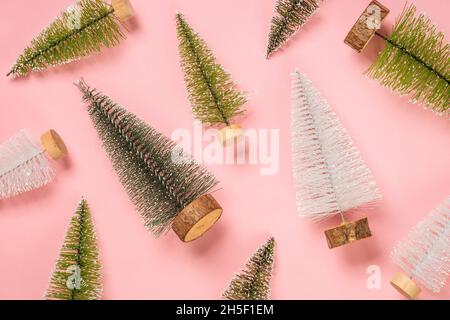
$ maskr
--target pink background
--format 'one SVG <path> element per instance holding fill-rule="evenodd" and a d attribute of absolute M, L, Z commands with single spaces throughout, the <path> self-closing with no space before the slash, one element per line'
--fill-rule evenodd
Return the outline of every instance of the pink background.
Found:
<path fill-rule="evenodd" d="M 358 54 L 342 42 L 369 0 L 324 1 L 320 10 L 295 37 L 286 49 L 267 62 L 265 55 L 268 30 L 275 0 L 218 1 L 190 0 L 149 1 L 133 0 L 137 15 L 126 40 L 119 46 L 78 62 L 17 80 L 0 76 L 1 112 L 0 138 L 1 142 L 22 128 L 30 128 L 37 135 L 49 128 L 55 128 L 66 141 L 71 156 L 65 161 L 56 165 L 57 179 L 47 187 L 12 199 L 0 201 L 0 299 L 40 299 L 44 294 L 70 218 L 81 195 L 87 196 L 95 219 L 103 267 L 105 299 L 215 299 L 258 246 L 271 234 L 277 239 L 276 265 L 272 283 L 272 297 L 276 299 L 352 298 L 361 299 L 403 299 L 388 285 L 388 280 L 398 268 L 389 261 L 389 253 L 393 245 L 414 225 L 450 193 L 449 147 L 450 123 L 382 87 L 362 74 L 384 44 L 376 38 L 363 54 Z M 280 172 L 273 176 L 261 176 L 258 165 L 213 165 L 209 167 L 220 181 L 222 189 L 214 195 L 224 207 L 223 219 L 206 236 L 190 244 L 182 244 L 173 232 L 157 240 L 146 230 L 114 173 L 87 114 L 79 92 L 71 83 L 82 77 L 169 136 L 177 128 L 194 129 L 179 62 L 174 16 L 176 10 L 180 11 L 207 42 L 217 57 L 243 89 L 249 92 L 248 115 L 241 123 L 244 128 L 280 129 Z M 307 74 L 326 96 L 353 137 L 375 177 L 384 198 L 373 210 L 359 213 L 369 215 L 373 238 L 329 251 L 322 231 L 336 224 L 338 219 L 316 225 L 297 216 L 291 169 L 290 134 L 290 72 L 296 68 Z M 6 73 L 26 44 L 62 10 L 71 4 L 72 0 L 3 0 L 0 5 L 3 16 L 0 20 L 0 71 Z M 426 12 L 441 30 L 449 31 L 448 0 L 418 0 L 413 2 L 422 11 Z M 378 290 L 368 290 L 366 268 L 371 265 L 380 265 L 382 287 Z M 384 24 L 387 33 L 404 5 L 404 1 L 382 0 L 392 10 Z M 450 289 L 448 285 L 439 295 L 424 291 L 420 298 L 450 298 Z"/>

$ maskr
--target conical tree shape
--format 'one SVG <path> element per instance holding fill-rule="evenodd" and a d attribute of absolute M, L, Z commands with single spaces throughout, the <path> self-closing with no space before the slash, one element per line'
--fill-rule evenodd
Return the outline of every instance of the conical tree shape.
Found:
<path fill-rule="evenodd" d="M 16 77 L 25 75 L 31 71 L 38 71 L 48 67 L 65 63 L 76 60 L 93 53 L 98 52 L 104 47 L 112 47 L 118 44 L 124 37 L 119 20 L 115 13 L 115 9 L 101 0 L 81 0 L 71 7 L 40 33 L 22 53 L 8 74 Z"/>
<path fill-rule="evenodd" d="M 275 8 L 277 15 L 272 18 L 267 49 L 267 58 L 268 58 L 288 41 L 297 31 L 317 10 L 319 1 L 317 0 L 277 0 L 276 6 Z"/>
<path fill-rule="evenodd" d="M 100 138 L 121 181 L 131 200 L 142 217 L 147 228 L 158 236 L 172 226 L 174 220 L 178 214 L 195 200 L 209 192 L 217 183 L 214 177 L 206 170 L 185 154 L 175 143 L 117 104 L 108 97 L 91 88 L 82 81 L 77 84 L 83 94 L 83 98 L 88 104 L 88 111 Z"/>
<path fill-rule="evenodd" d="M 416 225 L 410 232 L 408 236 L 397 244 L 391 253 L 391 257 L 395 264 L 401 267 L 406 274 L 412 279 L 418 281 L 430 290 L 437 293 L 445 284 L 450 272 L 450 196 L 444 202 L 437 207 L 423 220 Z"/>
<path fill-rule="evenodd" d="M 249 260 L 246 264 L 244 269 L 238 274 L 234 278 L 231 282 L 228 288 L 223 294 L 223 299 L 234 300 L 265 300 L 269 299 L 270 289 L 270 282 L 272 274 L 274 259 L 275 242 L 274 238 L 270 238 Z"/>
<path fill-rule="evenodd" d="M 100 266 L 98 250 L 94 227 L 90 211 L 86 200 L 82 199 L 74 215 L 71 220 L 69 228 L 57 262 L 44 298 L 51 300 L 95 300 L 100 299 L 102 290 Z"/>
<path fill-rule="evenodd" d="M 449 89 L 450 69 L 450 44 L 444 44 L 444 34 L 438 31 L 430 19 L 423 15 L 415 16 L 416 10 L 415 5 L 410 5 L 398 19 L 390 36 L 386 37 L 377 32 L 376 34 L 386 40 L 386 46 L 367 72 L 370 77 L 377 80 L 382 84 L 402 94 L 410 94 L 414 102 L 423 103 L 439 114 L 449 115 L 450 87 Z"/>
<path fill-rule="evenodd" d="M 236 86 L 231 77 L 215 59 L 212 52 L 207 46 L 205 42 L 189 25 L 185 20 L 182 14 L 177 13 L 176 17 L 177 29 L 177 33 L 179 41 L 179 50 L 181 61 L 181 66 L 184 72 L 184 77 L 188 93 L 188 97 L 192 105 L 192 109 L 195 116 L 199 121 L 210 125 L 223 124 L 230 127 L 233 118 L 243 113 L 242 105 L 246 103 L 246 98 L 243 93 L 236 90 Z"/>
<path fill-rule="evenodd" d="M 294 166 L 294 174 L 297 202 L 298 215 L 315 220 L 321 220 L 330 216 L 343 213 L 353 208 L 373 202 L 381 197 L 371 173 L 367 167 L 349 135 L 325 99 L 310 80 L 304 75 L 297 71 L 292 74 L 292 147 Z"/>

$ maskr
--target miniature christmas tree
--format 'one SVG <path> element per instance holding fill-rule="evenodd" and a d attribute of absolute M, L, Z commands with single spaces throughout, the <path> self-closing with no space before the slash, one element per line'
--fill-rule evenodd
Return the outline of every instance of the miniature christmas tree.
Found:
<path fill-rule="evenodd" d="M 380 194 L 377 188 L 370 171 L 366 166 L 351 138 L 325 99 L 308 78 L 297 71 L 292 74 L 292 145 L 294 165 L 294 175 L 297 205 L 299 215 L 317 221 L 336 215 L 341 217 L 341 226 L 325 231 L 329 247 L 332 248 L 371 236 L 367 218 L 348 223 L 344 217 L 345 211 L 371 203 L 380 198 Z"/>
<path fill-rule="evenodd" d="M 46 153 L 55 160 L 60 159 L 67 154 L 67 150 L 62 140 L 54 130 L 50 130 L 41 136 L 42 147 L 38 145 L 26 130 L 22 130 L 0 146 L 0 199 L 8 198 L 44 186 L 54 179 L 55 173 L 51 165 L 47 159 Z"/>
<path fill-rule="evenodd" d="M 99 51 L 104 47 L 112 47 L 118 44 L 124 37 L 121 27 L 120 21 L 124 21 L 131 17 L 134 13 L 129 0 L 112 0 L 112 6 L 100 0 L 81 0 L 72 6 L 38 35 L 22 53 L 10 71 L 7 76 L 12 75 L 17 77 L 25 75 L 32 71 L 39 71 L 48 67 L 73 61 Z"/>
<path fill-rule="evenodd" d="M 141 215 L 147 228 L 157 236 L 171 227 L 175 231 L 182 241 L 188 242 L 196 239 L 212 227 L 222 214 L 222 209 L 215 199 L 208 193 L 217 183 L 214 177 L 187 155 L 172 141 L 123 108 L 119 106 L 109 98 L 86 85 L 82 80 L 77 85 L 83 94 L 85 101 L 89 103 L 88 111 L 116 171 L 127 193 Z"/>
<path fill-rule="evenodd" d="M 414 279 L 421 283 L 430 290 L 436 293 L 444 286 L 450 271 L 450 196 L 445 201 L 436 208 L 423 220 L 416 225 L 410 232 L 407 238 L 398 243 L 391 253 L 391 257 L 395 264 L 402 268 L 407 275 L 400 272 L 396 274 L 390 282 L 397 290 L 407 297 L 413 299 L 420 293 L 421 289 L 413 280 Z"/>
<path fill-rule="evenodd" d="M 274 257 L 275 242 L 274 238 L 270 238 L 249 260 L 245 265 L 245 269 L 232 280 L 227 290 L 223 294 L 223 299 L 232 300 L 268 300 L 270 291 L 270 282 L 272 274 Z"/>
<path fill-rule="evenodd" d="M 449 66 L 450 56 L 450 46 L 444 43 L 444 34 L 438 31 L 430 19 L 423 15 L 416 16 L 416 9 L 414 5 L 408 6 L 397 20 L 390 36 L 386 36 L 379 32 L 382 19 L 388 14 L 389 10 L 376 1 L 373 1 L 359 19 L 344 41 L 358 51 L 362 51 L 369 40 L 375 35 L 381 38 L 386 42 L 386 46 L 366 73 L 372 78 L 377 80 L 382 84 L 402 94 L 410 95 L 413 102 L 423 103 L 437 113 L 443 115 L 449 115 L 449 108 L 450 92 L 449 88 L 450 70 Z"/>
<path fill-rule="evenodd" d="M 82 199 L 74 215 L 71 220 L 63 245 L 46 293 L 45 298 L 49 300 L 96 300 L 100 299 L 102 289 L 100 267 L 98 250 L 94 227 L 90 211 L 86 200 Z"/>
<path fill-rule="evenodd" d="M 309 18 L 317 11 L 319 0 L 278 0 L 275 8 L 277 15 L 272 18 L 267 49 L 267 58 L 268 58 L 286 43 Z"/>
<path fill-rule="evenodd" d="M 213 54 L 204 41 L 189 25 L 181 14 L 177 13 L 176 18 L 180 57 L 189 99 L 192 105 L 192 109 L 196 118 L 203 123 L 211 125 L 221 125 L 225 126 L 220 132 L 220 137 L 225 146 L 228 141 L 233 141 L 242 136 L 243 132 L 240 126 L 232 123 L 233 119 L 244 112 L 241 106 L 247 102 L 246 98 L 243 93 L 236 90 L 236 86 L 233 82 L 229 74 L 225 71 L 221 65 L 216 62 Z"/>

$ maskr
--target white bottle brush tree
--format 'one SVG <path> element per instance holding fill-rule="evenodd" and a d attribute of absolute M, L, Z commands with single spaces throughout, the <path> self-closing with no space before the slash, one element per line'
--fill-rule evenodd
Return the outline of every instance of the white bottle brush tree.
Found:
<path fill-rule="evenodd" d="M 297 205 L 299 215 L 315 221 L 319 221 L 337 215 L 341 220 L 341 226 L 325 231 L 329 247 L 334 248 L 361 239 L 371 236 L 367 217 L 353 222 L 346 221 L 345 214 L 348 210 L 372 203 L 381 197 L 370 171 L 367 167 L 349 135 L 325 99 L 308 78 L 296 70 L 292 75 L 292 147 L 294 166 L 294 175 Z"/>
<path fill-rule="evenodd" d="M 417 297 L 422 290 L 415 281 L 419 282 L 428 289 L 437 294 L 445 284 L 450 272 L 450 196 L 446 200 L 437 207 L 424 219 L 420 222 L 412 229 L 407 237 L 399 242 L 394 248 L 391 253 L 391 257 L 395 264 L 399 266 L 405 273 L 399 272 L 391 279 L 390 284 L 406 297 L 413 299 Z"/>
<path fill-rule="evenodd" d="M 23 52 L 6 76 L 19 77 L 24 76 L 33 71 L 39 71 L 48 67 L 70 62 L 100 51 L 104 47 L 112 47 L 118 44 L 125 36 L 122 30 L 121 21 L 125 21 L 134 15 L 132 7 L 129 0 L 112 0 L 111 5 L 101 0 L 80 0 L 70 7 L 59 17 L 40 33 Z"/>
<path fill-rule="evenodd" d="M 58 160 L 67 154 L 67 149 L 64 143 L 60 137 L 54 130 L 50 130 L 41 136 L 41 145 L 39 145 L 27 130 L 22 130 L 0 145 L 0 199 L 4 199 L 44 186 L 53 180 L 55 176 L 54 170 L 47 157 Z"/>

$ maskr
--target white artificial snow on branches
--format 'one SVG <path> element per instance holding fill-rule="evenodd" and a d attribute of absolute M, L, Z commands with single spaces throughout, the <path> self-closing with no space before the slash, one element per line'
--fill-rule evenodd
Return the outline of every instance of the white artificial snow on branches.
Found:
<path fill-rule="evenodd" d="M 391 253 L 391 257 L 395 264 L 399 266 L 412 278 L 420 282 L 431 291 L 438 292 L 443 287 L 450 272 L 450 196 L 429 214 L 425 219 L 420 222 L 410 231 L 409 235 L 395 246 Z"/>
<path fill-rule="evenodd" d="M 370 171 L 367 167 L 349 135 L 325 99 L 310 80 L 304 75 L 296 70 L 292 75 L 292 116 L 291 120 L 292 138 L 292 146 L 297 207 L 299 215 L 317 221 L 375 201 L 381 197 L 375 182 Z"/>
<path fill-rule="evenodd" d="M 55 174 L 42 149 L 34 142 L 27 131 L 22 130 L 0 146 L 0 199 L 9 197 L 38 188 L 48 183 L 54 178 Z"/>

